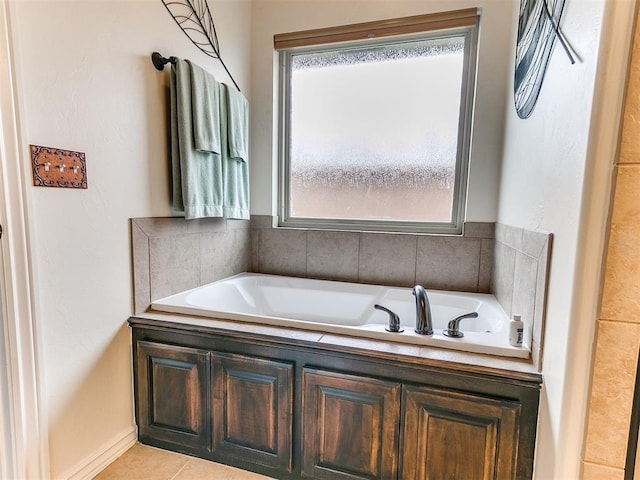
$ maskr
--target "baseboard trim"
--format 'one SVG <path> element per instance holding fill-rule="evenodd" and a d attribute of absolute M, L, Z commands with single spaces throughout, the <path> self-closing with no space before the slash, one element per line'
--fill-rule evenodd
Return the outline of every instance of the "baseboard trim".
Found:
<path fill-rule="evenodd" d="M 113 442 L 108 442 L 98 449 L 91 455 L 68 470 L 62 475 L 56 477 L 61 479 L 72 480 L 90 480 L 115 460 L 136 443 L 137 439 L 137 430 L 135 426 L 126 430 L 114 438 Z"/>

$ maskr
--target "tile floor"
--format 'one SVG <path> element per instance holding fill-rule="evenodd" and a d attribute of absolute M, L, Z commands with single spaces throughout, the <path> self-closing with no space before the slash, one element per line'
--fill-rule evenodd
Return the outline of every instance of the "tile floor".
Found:
<path fill-rule="evenodd" d="M 140 444 L 136 444 L 95 477 L 94 480 L 269 480 L 269 477 L 208 461 Z"/>

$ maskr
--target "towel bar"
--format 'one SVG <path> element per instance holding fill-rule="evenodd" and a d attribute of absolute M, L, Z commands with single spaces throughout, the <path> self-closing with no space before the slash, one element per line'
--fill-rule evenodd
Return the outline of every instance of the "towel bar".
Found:
<path fill-rule="evenodd" d="M 159 52 L 153 52 L 151 55 L 152 62 L 154 66 L 157 70 L 162 71 L 167 63 L 175 64 L 176 60 L 176 57 L 172 56 L 168 58 L 163 57 Z"/>
<path fill-rule="evenodd" d="M 154 66 L 157 70 L 162 71 L 167 63 L 175 64 L 178 58 L 174 56 L 167 58 L 162 55 L 158 52 L 153 52 L 151 55 L 151 59 Z M 222 60 L 218 57 L 216 57 L 222 64 L 237 90 L 240 92 L 241 91 L 239 87 Z"/>

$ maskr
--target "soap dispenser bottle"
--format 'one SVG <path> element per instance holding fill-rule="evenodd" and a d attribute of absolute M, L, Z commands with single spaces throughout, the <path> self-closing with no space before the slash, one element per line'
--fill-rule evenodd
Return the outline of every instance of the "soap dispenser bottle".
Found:
<path fill-rule="evenodd" d="M 517 347 L 521 347 L 523 343 L 524 324 L 519 314 L 514 314 L 510 322 L 509 339 L 511 345 Z"/>

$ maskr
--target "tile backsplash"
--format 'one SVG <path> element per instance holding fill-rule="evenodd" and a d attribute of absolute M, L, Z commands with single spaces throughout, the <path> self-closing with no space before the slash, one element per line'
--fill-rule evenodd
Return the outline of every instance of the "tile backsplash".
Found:
<path fill-rule="evenodd" d="M 191 220 L 187 221 L 183 218 L 135 218 L 130 221 L 132 248 L 134 295 L 134 313 L 144 312 L 149 306 L 151 301 L 239 273 L 250 270 L 251 257 L 250 222 L 241 220 L 207 219 Z"/>
<path fill-rule="evenodd" d="M 272 217 L 256 216 L 252 218 L 252 272 L 279 274 L 313 278 L 410 287 L 419 283 L 428 288 L 488 293 L 491 287 L 491 277 L 493 261 L 494 223 L 466 223 L 463 236 L 427 235 L 400 233 L 380 233 L 272 228 Z"/>
<path fill-rule="evenodd" d="M 427 288 L 494 294 L 508 315 L 519 312 L 527 326 L 525 339 L 532 347 L 532 359 L 537 366 L 541 357 L 546 295 L 552 235 L 499 224 L 474 222 L 465 223 L 463 236 L 396 233 L 380 233 L 274 228 L 272 216 L 252 216 L 251 221 L 215 219 L 187 220 L 183 218 L 131 218 L 131 230 L 134 288 L 134 313 L 144 312 L 154 300 L 245 271 L 344 281 L 410 287 L 418 283 Z"/>
<path fill-rule="evenodd" d="M 508 316 L 520 314 L 525 324 L 525 342 L 531 345 L 533 363 L 539 367 L 541 362 L 548 278 L 551 256 L 552 234 L 543 232 L 527 230 L 497 223 L 495 231 L 495 243 L 492 291 Z"/>

